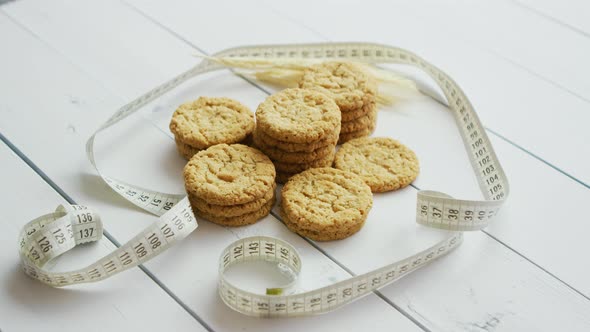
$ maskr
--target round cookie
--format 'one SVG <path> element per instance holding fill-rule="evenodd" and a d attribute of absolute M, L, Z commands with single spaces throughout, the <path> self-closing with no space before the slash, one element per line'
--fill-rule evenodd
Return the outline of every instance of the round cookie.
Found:
<path fill-rule="evenodd" d="M 195 148 L 178 140 L 179 139 L 175 139 L 176 147 L 177 145 L 177 150 L 181 156 L 187 160 L 189 160 L 197 153 L 203 149 L 201 149 Z M 249 135 L 242 141 L 238 143 L 246 145 L 251 146 L 252 144 L 252 135 Z"/>
<path fill-rule="evenodd" d="M 275 147 L 281 150 L 288 152 L 311 152 L 319 148 L 324 147 L 330 145 L 335 145 L 338 139 L 339 127 L 337 131 L 336 129 L 333 134 L 326 138 L 314 142 L 306 143 L 294 143 L 277 140 L 267 135 L 263 132 L 258 129 L 255 130 L 253 136 L 257 136 L 257 140 L 266 146 Z"/>
<path fill-rule="evenodd" d="M 327 241 L 343 239 L 348 237 L 359 231 L 362 227 L 364 225 L 365 221 L 358 223 L 352 227 L 345 231 L 326 230 L 322 231 L 316 231 L 304 229 L 299 227 L 295 224 L 290 221 L 281 209 L 281 216 L 284 223 L 287 227 L 291 231 L 306 237 L 315 241 Z"/>
<path fill-rule="evenodd" d="M 305 68 L 299 87 L 304 88 L 313 89 L 325 94 L 334 100 L 342 111 L 360 110 L 363 106 L 374 102 L 377 94 L 377 83 L 366 71 L 359 66 L 348 62 L 324 62 L 322 63 Z"/>
<path fill-rule="evenodd" d="M 248 203 L 263 197 L 272 187 L 276 173 L 274 166 L 269 158 L 258 150 L 244 145 L 238 144 L 229 145 L 225 144 L 219 144 L 199 152 L 193 156 L 184 168 L 184 177 L 186 192 L 191 194 L 211 204 L 220 205 L 232 205 Z"/>
<path fill-rule="evenodd" d="M 365 129 L 370 127 L 375 126 L 377 118 L 377 112 L 375 108 L 366 115 L 362 117 L 355 120 L 351 121 L 342 122 L 341 132 L 340 135 L 344 134 Z"/>
<path fill-rule="evenodd" d="M 293 88 L 283 90 L 270 96 L 258 106 L 256 113 L 257 126 L 268 136 L 280 140 L 295 143 L 307 143 L 317 141 L 330 136 L 340 126 L 341 116 L 339 108 L 333 100 L 324 94 L 310 90 Z"/>
<path fill-rule="evenodd" d="M 341 118 L 342 122 L 351 121 L 355 120 L 364 116 L 374 109 L 376 110 L 378 105 L 374 102 L 364 106 L 360 109 L 355 110 L 351 111 L 343 111 L 341 114 Z"/>
<path fill-rule="evenodd" d="M 212 222 L 220 225 L 225 226 L 235 227 L 248 225 L 253 224 L 264 217 L 268 215 L 272 209 L 276 200 L 274 197 L 259 209 L 253 212 L 244 214 L 239 216 L 231 217 L 224 217 L 212 215 L 198 210 L 199 209 L 192 208 L 195 215 L 206 219 Z"/>
<path fill-rule="evenodd" d="M 325 157 L 329 155 L 333 152 L 335 148 L 335 144 L 328 145 L 317 149 L 311 152 L 287 152 L 277 148 L 269 146 L 260 141 L 256 135 L 254 141 L 255 145 L 265 154 L 274 161 L 279 161 L 285 163 L 309 163 L 314 161 Z"/>
<path fill-rule="evenodd" d="M 287 219 L 299 229 L 320 233 L 329 237 L 329 233 L 338 234 L 351 234 L 350 230 L 360 229 L 359 224 L 363 224 L 372 206 L 372 194 L 370 189 L 361 178 L 352 173 L 332 168 L 314 168 L 292 176 L 282 189 L 282 197 L 281 206 Z M 337 239 L 342 237 L 333 237 Z"/>
<path fill-rule="evenodd" d="M 329 167 L 332 165 L 335 155 L 335 148 L 330 154 L 324 157 L 314 161 L 307 163 L 286 163 L 275 161 L 273 161 L 275 168 L 277 172 L 298 173 L 311 168 Z"/>
<path fill-rule="evenodd" d="M 180 141 L 177 139 L 175 139 L 176 147 L 177 145 L 177 150 L 182 157 L 188 160 L 197 153 L 202 150 L 193 147 Z"/>
<path fill-rule="evenodd" d="M 197 149 L 205 149 L 212 145 L 224 143 L 229 144 L 240 142 L 246 138 L 255 128 L 254 116 L 250 109 L 237 101 L 227 98 L 219 98 L 201 97 L 195 101 L 180 105 L 173 115 L 169 127 L 176 139 Z"/>
<path fill-rule="evenodd" d="M 261 198 L 247 203 L 227 206 L 210 204 L 203 200 L 193 195 L 189 195 L 189 200 L 192 206 L 198 210 L 209 215 L 221 217 L 234 217 L 254 212 L 260 209 L 273 198 L 275 194 L 276 184 L 273 183 L 271 189 Z"/>
<path fill-rule="evenodd" d="M 352 172 L 360 176 L 371 188 L 372 192 L 381 192 L 395 190 L 405 187 L 415 180 L 419 172 L 419 162 L 414 152 L 399 142 L 389 138 L 368 138 L 362 138 L 354 139 L 342 145 L 336 154 L 334 163 L 334 167 Z"/>
<path fill-rule="evenodd" d="M 348 133 L 344 133 L 339 136 L 338 144 L 343 144 L 351 140 L 356 138 L 365 137 L 371 135 L 375 129 L 376 125 L 377 124 L 373 124 L 373 125 L 361 130 Z"/>

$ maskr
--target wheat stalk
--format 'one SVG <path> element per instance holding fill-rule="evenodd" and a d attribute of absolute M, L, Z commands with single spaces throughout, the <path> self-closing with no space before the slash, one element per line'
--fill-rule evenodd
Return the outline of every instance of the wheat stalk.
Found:
<path fill-rule="evenodd" d="M 323 62 L 326 59 L 282 58 L 254 58 L 216 57 L 197 55 L 200 57 L 227 67 L 248 70 L 253 72 L 243 71 L 239 71 L 240 74 L 250 77 L 259 81 L 285 87 L 297 87 L 303 76 L 304 69 L 311 65 Z M 397 99 L 419 94 L 417 87 L 413 81 L 391 71 L 375 67 L 369 64 L 355 62 L 355 64 L 364 70 L 378 82 L 379 86 L 379 91 L 377 97 L 377 102 L 386 105 L 392 105 Z"/>

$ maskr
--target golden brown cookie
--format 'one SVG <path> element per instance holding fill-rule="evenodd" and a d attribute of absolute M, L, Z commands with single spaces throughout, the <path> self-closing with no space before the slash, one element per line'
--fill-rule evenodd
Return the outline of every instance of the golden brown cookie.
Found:
<path fill-rule="evenodd" d="M 184 168 L 184 177 L 186 192 L 191 194 L 211 204 L 220 205 L 232 205 L 248 203 L 261 198 L 272 188 L 275 178 L 275 169 L 270 159 L 259 150 L 240 144 L 229 145 L 225 144 L 218 144 L 199 152 L 193 156 Z"/>
<path fill-rule="evenodd" d="M 292 173 L 298 173 L 311 168 L 328 167 L 332 165 L 335 155 L 335 148 L 330 154 L 322 158 L 313 161 L 308 163 L 286 163 L 275 161 L 273 161 L 275 168 L 277 172 Z"/>
<path fill-rule="evenodd" d="M 345 231 L 331 230 L 317 231 L 304 229 L 295 224 L 291 222 L 281 209 L 281 216 L 284 223 L 287 227 L 291 231 L 306 237 L 315 241 L 325 241 L 338 240 L 346 238 L 352 235 L 357 232 L 361 229 L 365 222 L 365 221 L 356 224 Z"/>
<path fill-rule="evenodd" d="M 260 209 L 273 198 L 275 194 L 276 184 L 273 183 L 272 188 L 263 197 L 248 203 L 233 205 L 225 205 L 227 206 L 210 204 L 203 200 L 189 193 L 189 200 L 192 206 L 198 210 L 209 215 L 220 217 L 234 217 L 254 212 Z"/>
<path fill-rule="evenodd" d="M 271 160 L 276 161 L 287 163 L 310 163 L 317 160 L 321 159 L 331 154 L 335 149 L 335 144 L 328 145 L 317 149 L 311 152 L 290 152 L 284 151 L 275 147 L 268 146 L 259 139 L 258 136 L 254 136 L 254 142 L 257 148 L 267 155 Z"/>
<path fill-rule="evenodd" d="M 324 62 L 304 69 L 303 77 L 299 83 L 299 88 L 313 89 L 325 94 L 334 100 L 342 111 L 357 110 L 368 104 L 374 102 L 377 94 L 377 83 L 366 71 L 356 64 L 348 62 Z"/>
<path fill-rule="evenodd" d="M 282 196 L 281 207 L 287 219 L 297 228 L 321 233 L 327 239 L 336 234 L 348 234 L 356 229 L 360 229 L 359 224 L 364 223 L 372 206 L 372 194 L 370 189 L 361 178 L 352 173 L 332 168 L 313 168 L 292 176 L 282 189 Z M 337 236 L 333 239 L 342 238 Z"/>
<path fill-rule="evenodd" d="M 254 116 L 250 109 L 237 101 L 227 98 L 219 98 L 201 97 L 195 101 L 182 104 L 174 113 L 169 127 L 176 139 L 186 144 L 198 149 L 205 149 L 212 145 L 224 143 L 229 144 L 240 142 L 246 138 L 254 129 L 255 124 L 254 120 Z"/>
<path fill-rule="evenodd" d="M 379 137 L 377 138 L 362 138 L 354 139 L 342 145 L 336 154 L 334 165 L 336 168 L 352 172 L 360 176 L 364 182 L 368 184 L 373 192 L 381 192 L 395 190 L 405 187 L 415 180 L 419 172 L 419 162 L 414 152 L 399 142 L 393 139 Z"/>
<path fill-rule="evenodd" d="M 256 113 L 257 127 L 267 135 L 278 140 L 295 143 L 308 143 L 324 139 L 333 135 L 336 128 L 340 128 L 341 117 L 339 108 L 332 99 L 321 93 L 310 90 L 294 88 L 283 90 L 270 96 L 258 106 Z"/>
<path fill-rule="evenodd" d="M 364 106 L 360 109 L 349 111 L 342 111 L 341 116 L 342 122 L 351 121 L 362 117 L 366 115 L 373 110 L 377 110 L 377 106 L 376 102 L 373 102 L 369 104 Z"/>
<path fill-rule="evenodd" d="M 192 156 L 202 150 L 193 147 L 180 141 L 177 139 L 175 139 L 176 147 L 177 145 L 177 150 L 182 157 L 188 160 L 192 157 Z"/>
<path fill-rule="evenodd" d="M 340 135 L 344 134 L 365 129 L 376 126 L 377 117 L 377 113 L 376 108 L 364 116 L 355 120 L 350 121 L 342 122 L 341 131 Z"/>
<path fill-rule="evenodd" d="M 181 156 L 187 160 L 189 160 L 197 153 L 203 149 L 201 149 L 195 148 L 178 140 L 179 139 L 175 139 L 176 147 L 177 145 L 177 150 Z M 241 144 L 252 146 L 252 135 L 248 135 L 243 141 L 239 142 Z"/>
<path fill-rule="evenodd" d="M 274 206 L 275 200 L 274 196 L 268 202 L 259 209 L 253 212 L 244 214 L 239 216 L 231 217 L 223 217 L 209 214 L 199 210 L 193 207 L 193 211 L 196 216 L 204 218 L 214 223 L 224 226 L 236 227 L 241 226 L 249 225 L 254 223 L 268 215 Z"/>
<path fill-rule="evenodd" d="M 344 133 L 339 136 L 338 144 L 343 144 L 351 140 L 356 138 L 365 137 L 370 135 L 374 132 L 376 125 L 375 123 L 374 125 L 370 126 L 367 128 L 361 130 L 348 133 Z"/>
<path fill-rule="evenodd" d="M 257 136 L 256 139 L 264 145 L 271 147 L 275 147 L 281 150 L 288 152 L 311 152 L 320 148 L 325 147 L 329 145 L 335 145 L 338 139 L 339 127 L 337 132 L 336 129 L 333 134 L 328 137 L 318 141 L 307 143 L 293 143 L 277 140 L 271 137 L 266 135 L 265 133 L 258 129 L 255 130 L 253 136 Z"/>

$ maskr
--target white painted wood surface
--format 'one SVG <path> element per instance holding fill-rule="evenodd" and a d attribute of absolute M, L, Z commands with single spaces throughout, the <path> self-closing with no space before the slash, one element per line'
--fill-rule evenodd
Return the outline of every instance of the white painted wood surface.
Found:
<path fill-rule="evenodd" d="M 290 18 L 282 32 L 303 34 L 306 30 L 309 39 L 338 41 L 363 40 L 393 44 L 410 49 L 436 64 L 454 77 L 466 91 L 486 126 L 588 184 L 590 180 L 590 158 L 581 158 L 562 147 L 572 142 L 590 142 L 590 133 L 582 126 L 588 119 L 588 97 L 580 98 L 548 78 L 521 63 L 510 57 L 514 51 L 510 48 L 489 50 L 497 44 L 494 40 L 479 41 L 484 31 L 476 24 L 459 25 L 464 21 L 459 15 L 463 10 L 484 20 L 496 19 L 498 24 L 488 24 L 488 30 L 503 29 L 498 38 L 505 35 L 507 41 L 522 30 L 516 22 L 509 26 L 513 29 L 506 32 L 504 25 L 505 16 L 512 17 L 511 11 L 504 7 L 506 14 L 497 11 L 475 14 L 470 1 L 460 4 L 434 1 L 428 5 L 411 2 L 388 1 L 384 2 L 375 2 L 370 6 L 355 2 L 345 2 L 340 5 L 338 15 L 330 15 L 330 5 L 323 2 L 313 3 L 315 11 L 306 11 L 307 5 L 280 7 L 276 2 L 269 3 L 284 17 L 281 21 Z M 533 55 L 563 50 L 563 54 L 553 56 L 555 64 L 538 64 L 545 67 L 563 66 L 563 62 L 568 62 L 572 81 L 579 80 L 584 69 L 584 59 L 577 56 L 589 51 L 588 39 L 578 44 L 569 42 L 564 51 L 560 37 L 550 37 L 540 31 L 541 37 L 548 37 L 541 46 L 526 49 Z M 240 42 L 230 26 L 218 32 L 217 42 Z M 359 17 L 369 16 L 373 19 L 363 21 L 362 28 L 349 23 Z M 202 39 L 203 30 L 198 31 L 190 30 L 191 35 Z M 525 125 L 533 114 L 536 126 Z M 297 17 L 301 18 L 298 30 L 292 27 Z M 580 89 L 589 93 L 588 84 L 581 84 Z M 524 31 L 519 40 L 530 41 Z M 575 123 L 566 119 L 578 119 L 582 123 Z M 439 8 L 432 14 L 428 8 Z M 556 117 L 562 117 L 564 121 L 555 121 Z M 496 3 L 490 3 L 493 9 Z M 243 18 L 243 24 L 249 19 Z M 275 29 L 274 34 L 281 34 Z M 455 24 L 452 19 L 460 21 Z"/>
<path fill-rule="evenodd" d="M 235 238 L 264 233 L 286 239 L 301 251 L 305 267 L 300 288 L 309 289 L 349 277 L 347 270 L 358 274 L 408 255 L 435 242 L 443 233 L 422 228 L 413 223 L 416 190 L 412 188 L 375 196 L 375 207 L 364 230 L 344 241 L 311 245 L 287 230 L 273 215 L 250 227 L 229 230 L 204 222 L 190 238 L 145 265 L 159 285 L 138 268 L 110 281 L 85 288 L 98 300 L 66 297 L 64 306 L 111 315 L 113 306 L 124 306 L 128 320 L 113 318 L 112 329 L 157 330 L 163 326 L 215 330 L 377 330 L 476 331 L 557 330 L 584 331 L 590 329 L 590 267 L 583 255 L 588 228 L 582 208 L 589 202 L 590 160 L 584 152 L 564 147 L 588 142 L 588 81 L 581 73 L 588 68 L 581 57 L 590 51 L 588 37 L 515 3 L 486 4 L 454 1 L 373 3 L 369 6 L 353 2 L 246 3 L 219 1 L 203 4 L 185 1 L 19 1 L 0 6 L 0 39 L 2 47 L 0 69 L 0 132 L 72 199 L 100 209 L 107 230 L 121 243 L 155 219 L 119 199 L 98 179 L 84 156 L 84 140 L 118 107 L 197 62 L 192 54 L 245 44 L 354 40 L 375 41 L 410 48 L 450 73 L 467 92 L 492 136 L 493 142 L 511 180 L 513 194 L 498 221 L 485 231 L 467 234 L 465 243 L 457 252 L 359 302 L 329 315 L 301 319 L 263 320 L 244 317 L 227 309 L 215 294 L 216 264 L 220 250 Z M 267 94 L 228 72 L 219 72 L 183 85 L 99 139 L 100 164 L 114 175 L 164 191 L 180 192 L 182 160 L 177 155 L 166 125 L 177 103 L 201 95 L 222 95 L 236 98 L 254 108 Z M 417 151 L 423 171 L 415 183 L 421 189 L 440 189 L 462 198 L 476 198 L 480 195 L 451 117 L 439 103 L 426 99 L 401 103 L 380 113 L 377 134 L 397 137 Z M 2 235 L 1 285 L 14 279 L 17 270 L 14 244 L 19 225 L 64 201 L 3 145 L 0 160 L 6 179 L 2 178 L 2 209 L 13 231 Z M 37 303 L 34 320 L 13 313 L 33 292 L 45 302 L 65 297 L 68 290 L 48 290 L 23 276 L 21 282 L 34 286 L 0 298 L 0 331 L 33 329 L 45 320 L 55 330 L 71 318 L 55 306 L 45 312 Z M 73 255 L 75 262 L 109 250 L 113 245 L 104 243 Z M 11 194 L 18 183 L 36 193 L 32 202 Z M 133 283 L 119 298 L 112 294 Z M 572 17 L 570 13 L 557 15 L 560 21 Z M 159 147 L 156 154 L 142 147 Z M 165 316 L 151 324 L 161 310 Z M 149 307 L 148 296 L 158 304 Z M 565 56 L 572 56 L 568 62 L 559 62 Z"/>
<path fill-rule="evenodd" d="M 518 222 L 499 222 L 492 225 L 489 231 L 498 238 L 544 267 L 573 283 L 588 296 L 590 289 L 587 264 L 571 265 L 568 261 L 573 247 L 583 251 L 585 231 L 588 227 L 584 219 L 576 216 L 576 206 L 590 198 L 589 194 L 584 186 L 567 178 L 547 165 L 540 163 L 529 154 L 500 139 L 495 139 L 495 147 L 511 153 L 512 158 L 505 160 L 505 154 L 500 154 L 501 160 L 514 166 L 507 168 L 508 173 L 517 172 L 513 191 L 521 197 L 512 211 L 519 214 Z M 472 197 L 479 194 L 458 135 L 455 131 L 450 115 L 443 113 L 437 105 L 425 106 L 407 103 L 401 106 L 409 110 L 399 117 L 383 111 L 380 119 L 391 116 L 396 119 L 378 124 L 383 133 L 393 135 L 411 144 L 424 161 L 422 172 L 416 183 L 419 188 L 442 190 L 458 197 Z M 304 22 L 308 29 L 296 26 L 284 17 L 273 16 L 273 11 L 259 7 L 255 14 L 231 16 L 232 21 L 242 28 L 237 31 L 231 27 L 220 26 L 215 35 L 220 37 L 208 42 L 204 29 L 198 29 L 198 23 L 207 26 L 215 24 L 206 14 L 194 20 L 191 13 L 198 13 L 198 5 L 193 4 L 189 7 L 181 7 L 180 2 L 175 6 L 158 6 L 155 0 L 146 5 L 144 1 L 139 1 L 141 10 L 194 44 L 203 40 L 201 48 L 210 51 L 239 44 L 241 40 L 248 40 L 254 43 L 280 42 L 283 35 L 298 41 L 325 41 L 309 30 L 317 31 L 321 26 L 311 27 L 313 15 L 307 14 Z M 508 112 L 517 111 L 525 112 L 528 107 L 504 103 L 490 106 L 485 100 L 469 95 L 476 106 L 485 124 L 488 118 L 500 118 L 504 121 L 494 130 L 516 134 L 516 129 L 526 134 L 531 130 L 544 131 L 543 137 L 562 140 L 563 147 L 571 141 L 570 131 L 559 129 L 555 123 L 555 110 L 551 108 L 551 123 L 539 123 L 538 113 L 531 121 L 529 112 L 515 122 Z M 571 245 L 555 248 L 544 245 L 554 237 L 554 230 L 550 228 L 535 229 L 535 240 L 530 239 L 527 233 L 538 225 L 537 220 L 543 220 L 545 214 L 564 215 L 573 229 L 563 231 Z M 366 38 L 359 37 L 362 31 L 355 34 L 355 28 L 344 22 L 338 21 L 323 30 L 339 32 L 339 28 L 353 35 L 350 39 L 394 43 L 394 39 L 383 37 L 376 39 L 368 32 Z M 256 25 L 252 27 L 247 23 L 253 19 L 253 15 L 273 26 L 274 30 L 266 32 Z M 560 146 L 561 153 L 569 154 L 576 163 L 590 162 L 590 158 L 583 158 Z M 552 202 L 555 208 L 550 211 L 538 209 L 539 199 Z M 530 193 L 530 186 L 540 187 L 535 182 L 540 178 L 555 185 L 541 187 Z M 577 192 L 581 194 L 569 196 L 551 196 L 552 192 Z M 470 92 L 472 80 L 462 81 L 460 76 L 457 81 Z M 390 22 L 401 31 L 404 25 L 396 22 L 405 18 L 401 15 Z M 439 51 L 432 49 L 434 55 L 439 54 L 444 47 L 431 37 L 428 41 L 440 46 Z M 313 6 L 318 10 L 312 13 L 327 13 L 329 8 L 321 9 L 321 3 Z M 415 40 L 423 42 L 417 48 L 427 47 L 422 35 L 415 35 Z M 438 161 L 444 158 L 446 162 L 442 175 Z M 294 16 L 298 8 L 304 13 L 304 7 L 290 8 L 289 13 Z M 435 143 L 445 148 L 432 148 L 432 137 L 436 137 Z M 246 11 L 247 5 L 243 5 L 232 14 Z M 580 122 L 577 132 L 588 133 Z M 455 66 L 465 66 L 465 62 L 455 59 Z M 165 130 L 167 118 L 160 121 L 160 127 Z M 387 32 L 383 29 L 371 29 L 370 33 Z M 550 96 L 560 92 L 558 88 L 552 88 Z M 528 185 L 521 187 L 517 185 L 519 180 Z M 404 34 L 412 34 L 414 30 L 409 28 Z M 481 94 L 490 94 L 489 90 L 482 89 Z M 515 76 L 508 76 L 507 81 L 515 80 Z M 484 72 L 488 67 L 484 66 L 477 69 Z M 567 127 L 575 123 L 563 121 Z M 461 46 L 460 51 L 468 50 L 467 46 Z M 317 19 L 317 24 L 329 21 Z M 527 198 L 531 194 L 536 195 L 536 199 Z M 548 129 L 555 135 L 546 135 Z M 334 17 L 330 22 L 335 22 L 339 17 Z M 514 129 L 509 128 L 514 124 L 519 126 Z M 585 168 L 584 175 L 590 174 Z M 489 74 L 494 74 L 495 66 Z M 477 84 L 490 84 L 483 81 Z M 333 39 L 346 40 L 341 37 Z M 429 170 L 428 165 L 435 166 Z M 389 11 L 390 16 L 396 13 Z"/>
<path fill-rule="evenodd" d="M 2 133 L 19 144 L 19 148 L 36 163 L 65 191 L 76 200 L 100 210 L 106 228 L 120 243 L 128 240 L 145 227 L 146 223 L 155 221 L 155 217 L 139 212 L 129 204 L 113 195 L 109 188 L 98 179 L 85 157 L 84 143 L 96 127 L 110 115 L 121 100 L 111 95 L 82 71 L 71 65 L 57 53 L 22 31 L 20 27 L 11 25 L 10 21 L 1 19 L 4 25 L 0 32 L 19 42 L 10 51 L 5 53 L 7 61 L 3 62 L 1 71 L 6 75 L 1 89 L 8 92 L 12 82 L 38 81 L 37 99 L 24 99 L 25 104 L 19 103 L 17 94 L 10 94 L 3 100 L 9 121 L 1 122 Z M 276 225 L 263 228 L 262 222 L 251 227 L 234 230 L 228 230 L 212 224 L 202 223 L 196 233 L 183 243 L 146 264 L 150 272 L 154 264 L 161 272 L 153 272 L 156 278 L 162 282 L 185 304 L 215 330 L 233 330 L 243 326 L 257 331 L 274 330 L 285 324 L 279 320 L 257 320 L 240 316 L 218 301 L 216 290 L 218 256 L 222 249 L 238 236 L 257 234 L 273 234 L 285 239 L 297 246 L 306 262 L 308 274 L 302 276 L 315 286 L 345 278 L 348 274 L 322 254 L 293 234 L 272 217 L 268 217 L 267 222 Z M 159 189 L 182 192 L 181 173 L 183 164 L 170 140 L 157 129 L 139 117 L 138 121 L 125 122 L 106 137 L 98 151 L 99 159 L 104 148 L 108 148 L 108 158 L 101 161 L 106 170 L 114 169 L 120 171 L 115 173 L 138 183 L 149 177 Z M 297 325 L 286 325 L 287 329 L 295 330 L 307 325 L 311 328 L 325 329 L 337 323 L 340 329 L 348 327 L 359 329 L 365 326 L 387 328 L 392 326 L 405 330 L 417 330 L 416 326 L 385 302 L 374 295 L 362 300 L 363 310 L 347 308 L 324 317 L 312 317 L 301 320 Z M 24 65 L 35 63 L 36 67 L 28 72 L 30 77 L 22 77 L 22 68 L 13 65 L 18 60 Z M 125 129 L 135 130 L 136 135 L 121 143 L 114 143 Z M 136 149 L 141 145 L 161 146 L 162 154 L 155 154 L 145 149 Z M 191 267 L 189 271 L 177 271 L 173 266 Z M 46 108 L 59 109 L 59 113 L 39 111 Z M 32 138 L 47 135 L 42 142 Z M 149 168 L 144 165 L 158 165 L 163 168 Z M 181 250 L 185 245 L 197 245 L 189 249 Z M 68 79 L 55 81 L 55 77 L 68 77 Z M 129 163 L 127 167 L 121 167 L 121 161 Z M 13 109 L 19 109 L 18 114 L 11 114 Z M 34 116 L 37 121 L 25 121 Z M 17 127 L 26 122 L 30 125 Z M 37 135 L 23 135 L 27 132 Z"/>
<path fill-rule="evenodd" d="M 53 212 L 59 204 L 68 204 L 65 200 L 3 143 L 0 147 L 0 164 L 3 170 L 0 174 L 0 183 L 2 183 L 2 211 L 0 241 L 2 248 L 0 254 L 0 330 L 6 331 L 42 330 L 47 331 L 74 331 L 135 330 L 158 331 L 163 330 L 173 324 L 177 331 L 207 331 L 192 316 L 181 307 L 152 280 L 137 268 L 101 283 L 72 287 L 68 289 L 56 289 L 45 286 L 28 277 L 21 271 L 15 243 L 24 221 L 35 218 L 42 214 Z M 98 243 L 89 245 L 68 253 L 56 264 L 55 269 L 73 269 L 83 267 L 117 248 L 109 241 L 104 239 Z"/>
<path fill-rule="evenodd" d="M 587 36 L 590 35 L 590 21 L 587 19 L 590 12 L 587 2 L 582 0 L 570 0 L 564 3 L 561 3 L 549 0 L 518 0 L 513 2 L 523 7 L 542 17 L 571 29 L 576 32 Z"/>

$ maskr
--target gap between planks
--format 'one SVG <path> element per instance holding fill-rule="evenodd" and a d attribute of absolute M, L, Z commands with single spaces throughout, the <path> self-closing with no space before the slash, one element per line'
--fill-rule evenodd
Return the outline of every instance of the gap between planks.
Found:
<path fill-rule="evenodd" d="M 125 1 L 120 1 L 151 22 L 158 26 L 169 33 L 174 37 L 180 40 L 196 50 L 206 55 L 210 55 L 210 54 L 198 46 L 194 44 L 166 26 L 151 17 L 133 5 L 128 3 Z M 373 293 L 383 301 L 395 309 L 421 329 L 426 332 L 430 332 L 432 331 L 405 310 L 386 297 L 379 291 L 373 291 Z M 336 264 L 350 275 L 353 277 L 357 275 L 339 261 L 330 255 L 314 242 L 300 235 L 298 235 L 327 258 Z M 232 69 L 230 69 L 234 74 L 268 95 L 272 94 L 272 93 L 251 80 L 242 75 L 238 74 Z M 273 211 L 271 210 L 270 214 L 283 223 L 282 218 Z"/>
<path fill-rule="evenodd" d="M 70 196 L 60 187 L 44 172 L 4 135 L 0 132 L 0 140 L 11 150 L 28 166 L 45 182 L 55 191 L 70 204 L 77 205 L 74 199 Z M 200 324 L 206 329 L 211 332 L 215 331 L 195 312 L 165 285 L 150 271 L 142 264 L 136 266 L 160 288 L 179 305 Z M 113 237 L 106 229 L 103 229 L 103 234 L 116 248 L 120 248 L 121 246 L 120 242 Z"/>
<path fill-rule="evenodd" d="M 587 32 L 573 25 L 567 23 L 555 17 L 545 13 L 543 11 L 539 10 L 517 0 L 508 0 L 509 2 L 526 10 L 536 15 L 556 24 L 566 28 L 585 37 L 590 38 L 590 33 Z"/>
<path fill-rule="evenodd" d="M 264 92 L 264 89 L 260 89 L 263 90 Z M 535 157 L 537 156 L 532 155 Z M 193 45 L 192 45 L 190 46 L 195 46 Z M 265 91 L 266 92 L 268 93 L 269 92 Z M 525 150 L 524 150 L 522 151 L 527 151 Z M 258 88 L 260 88 L 259 86 Z M 539 159 L 538 157 L 537 159 Z M 186 42 L 186 41 L 185 40 L 185 42 Z M 189 44 L 190 44 L 190 43 L 189 42 Z M 251 82 L 250 81 L 250 83 L 251 83 Z M 530 154 L 530 153 L 529 152 L 529 154 Z"/>
<path fill-rule="evenodd" d="M 77 204 L 74 200 L 28 157 L 6 137 L 0 132 L 0 140 L 5 144 L 52 188 L 70 204 Z M 143 264 L 138 266 L 151 280 L 176 302 L 206 329 L 209 331 L 215 331 L 210 325 L 185 303 L 157 277 L 147 268 Z M 68 59 L 67 56 L 46 42 L 39 36 L 4 11 L 0 7 L 0 13 L 6 17 L 12 22 L 46 46 L 55 51 L 66 59 L 68 63 L 88 76 L 97 82 L 101 81 Z M 433 332 L 406 312 L 401 309 L 389 299 L 385 297 L 382 293 L 375 291 L 375 295 L 396 310 L 423 331 L 428 332 Z M 301 237 L 324 256 L 343 269 L 343 271 L 352 276 L 356 275 L 316 245 L 311 243 L 308 239 Z M 232 70 L 234 74 L 270 96 L 271 92 L 265 89 L 246 77 Z M 103 233 L 108 240 L 118 248 L 122 245 L 104 228 Z M 124 4 L 129 6 L 135 10 L 150 21 L 155 23 L 169 33 L 174 33 L 146 16 L 133 6 L 124 2 Z M 181 39 L 195 49 L 205 54 L 209 54 L 186 40 L 182 39 L 179 35 L 174 35 Z M 105 87 L 106 91 L 123 100 L 127 99 L 115 93 Z M 102 88 L 105 85 L 100 84 Z M 280 218 L 277 219 L 282 222 Z"/>

